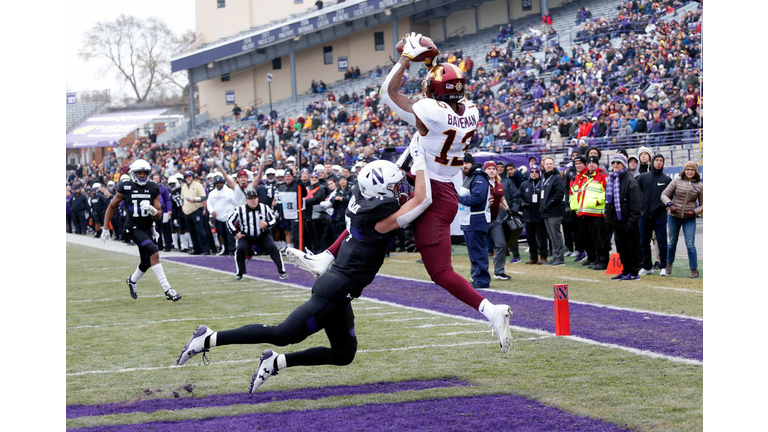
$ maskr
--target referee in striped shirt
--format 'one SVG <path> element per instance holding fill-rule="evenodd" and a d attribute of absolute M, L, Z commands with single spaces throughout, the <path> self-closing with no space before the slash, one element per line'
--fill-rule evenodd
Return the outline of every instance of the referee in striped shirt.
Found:
<path fill-rule="evenodd" d="M 234 235 L 236 242 L 236 250 L 235 255 L 237 275 L 233 280 L 240 281 L 246 271 L 245 263 L 246 251 L 257 245 L 263 251 L 268 253 L 277 267 L 281 279 L 287 279 L 288 277 L 281 255 L 270 234 L 270 228 L 276 224 L 276 217 L 270 208 L 259 202 L 258 193 L 249 187 L 246 191 L 246 203 L 236 208 L 229 217 L 226 223 L 227 227 Z"/>

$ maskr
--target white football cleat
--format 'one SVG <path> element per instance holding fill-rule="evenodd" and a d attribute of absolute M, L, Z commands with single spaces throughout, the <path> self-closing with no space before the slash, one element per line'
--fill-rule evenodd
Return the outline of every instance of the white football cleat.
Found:
<path fill-rule="evenodd" d="M 501 349 L 503 353 L 508 353 L 510 347 L 512 342 L 512 338 L 510 328 L 510 318 L 512 314 L 511 308 L 507 305 L 495 305 L 493 315 L 491 319 L 492 331 L 492 335 L 495 331 L 499 338 Z"/>
<path fill-rule="evenodd" d="M 272 350 L 265 350 L 262 354 L 258 368 L 254 373 L 249 388 L 249 393 L 254 393 L 270 376 L 279 374 L 275 365 L 277 357 L 280 355 Z"/>
<path fill-rule="evenodd" d="M 177 361 L 177 365 L 183 365 L 188 360 L 197 354 L 203 353 L 203 363 L 207 365 L 208 361 L 205 353 L 210 350 L 204 348 L 206 338 L 215 332 L 204 325 L 201 325 L 196 328 L 192 338 L 183 349 Z"/>
<path fill-rule="evenodd" d="M 306 253 L 291 247 L 287 247 L 285 252 L 287 261 L 294 264 L 296 266 L 313 274 L 317 278 L 318 278 L 327 272 L 335 259 L 335 257 L 327 250 L 317 255 L 312 254 L 312 252 L 308 251 Z"/>

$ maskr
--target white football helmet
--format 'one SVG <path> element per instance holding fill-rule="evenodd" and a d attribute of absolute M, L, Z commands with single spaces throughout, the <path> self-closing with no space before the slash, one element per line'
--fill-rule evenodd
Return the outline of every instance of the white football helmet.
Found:
<path fill-rule="evenodd" d="M 120 178 L 120 182 L 130 181 L 130 178 L 128 174 L 122 174 Z"/>
<path fill-rule="evenodd" d="M 365 165 L 358 175 L 358 186 L 363 196 L 367 198 L 384 197 L 395 198 L 399 198 L 400 194 L 405 192 L 407 189 L 403 172 L 393 163 L 385 160 L 377 160 Z"/>
<path fill-rule="evenodd" d="M 133 162 L 130 167 L 129 174 L 131 180 L 137 184 L 141 186 L 145 185 L 149 179 L 151 171 L 151 167 L 148 162 L 142 159 L 138 159 Z M 139 172 L 146 172 L 146 178 L 142 181 L 138 179 L 137 173 Z"/>

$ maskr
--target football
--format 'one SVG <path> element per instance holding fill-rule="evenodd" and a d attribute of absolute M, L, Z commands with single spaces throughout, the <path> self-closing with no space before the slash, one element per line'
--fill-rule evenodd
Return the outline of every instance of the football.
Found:
<path fill-rule="evenodd" d="M 414 58 L 411 60 L 418 61 L 426 61 L 437 55 L 439 52 L 434 42 L 430 38 L 426 36 L 422 36 L 420 40 L 420 45 L 425 47 L 429 47 L 430 49 Z M 402 55 L 403 50 L 405 42 L 405 38 L 401 38 L 401 40 L 397 43 L 396 48 L 397 52 Z"/>

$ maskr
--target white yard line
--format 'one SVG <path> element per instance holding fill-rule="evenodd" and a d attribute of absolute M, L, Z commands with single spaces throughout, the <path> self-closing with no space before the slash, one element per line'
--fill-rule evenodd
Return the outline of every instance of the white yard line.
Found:
<path fill-rule="evenodd" d="M 694 293 L 703 295 L 703 291 L 686 289 L 669 287 L 653 286 L 651 287 L 657 289 L 668 290 L 677 291 Z"/>
<path fill-rule="evenodd" d="M 591 279 L 580 278 L 568 277 L 561 277 L 561 279 L 567 280 L 582 281 L 598 283 L 599 283 L 603 282 L 601 280 Z"/>

